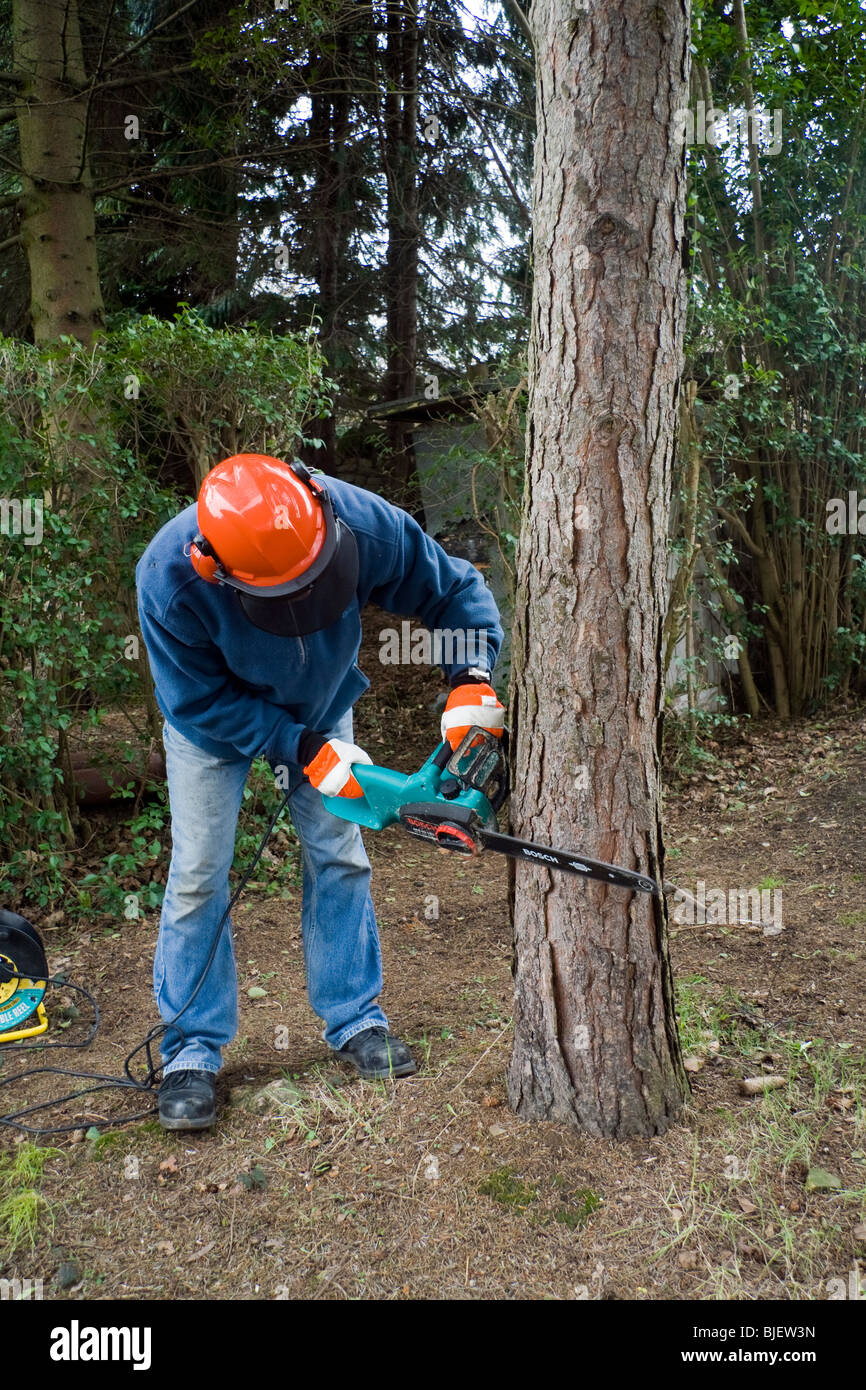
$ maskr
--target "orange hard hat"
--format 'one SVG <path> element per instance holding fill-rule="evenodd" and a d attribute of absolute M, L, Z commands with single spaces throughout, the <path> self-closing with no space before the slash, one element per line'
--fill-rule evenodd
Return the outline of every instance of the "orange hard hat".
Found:
<path fill-rule="evenodd" d="M 225 585 L 237 591 L 244 614 L 257 626 L 280 635 L 302 635 L 328 625 L 346 609 L 356 589 L 358 574 L 357 548 L 351 530 L 337 519 L 327 489 L 313 477 L 298 459 L 290 463 L 259 454 L 238 454 L 224 460 L 207 473 L 200 490 L 197 505 L 198 536 L 190 543 L 189 556 L 197 573 L 209 582 Z"/>
<path fill-rule="evenodd" d="M 311 566 L 322 548 L 326 534 L 326 517 L 312 481 L 305 468 L 300 476 L 291 466 L 272 457 L 254 454 L 239 454 L 221 461 L 204 477 L 197 502 L 197 519 L 200 532 L 218 558 L 226 579 L 256 590 L 290 583 Z"/>

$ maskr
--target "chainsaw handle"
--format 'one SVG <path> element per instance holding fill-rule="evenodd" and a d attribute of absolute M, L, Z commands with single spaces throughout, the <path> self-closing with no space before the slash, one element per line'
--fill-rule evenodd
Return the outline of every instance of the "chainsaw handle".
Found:
<path fill-rule="evenodd" d="M 508 765 L 509 731 L 505 728 L 502 733 L 502 748 L 505 761 L 502 780 L 493 793 L 488 798 L 492 811 L 497 812 L 502 806 L 510 793 L 510 783 Z M 440 746 L 433 759 L 433 765 L 441 771 L 445 770 L 455 751 L 447 740 Z"/>
<path fill-rule="evenodd" d="M 501 742 L 503 757 L 503 774 L 501 782 L 489 799 L 492 810 L 498 813 L 510 793 L 509 735 L 509 729 L 503 728 Z"/>
<path fill-rule="evenodd" d="M 509 754 L 509 729 L 503 728 L 499 736 L 481 727 L 472 727 L 455 750 L 446 740 L 432 760 L 437 769 L 451 771 L 466 790 L 471 788 L 482 792 L 494 813 L 499 811 L 510 793 Z M 482 741 L 497 746 L 501 756 L 499 773 L 496 779 L 487 779 L 486 784 L 473 781 L 468 771 L 461 777 L 458 765 L 461 755 Z"/>
<path fill-rule="evenodd" d="M 452 754 L 453 750 L 449 742 L 446 739 L 441 745 L 433 759 L 433 765 L 440 770 L 444 770 Z"/>

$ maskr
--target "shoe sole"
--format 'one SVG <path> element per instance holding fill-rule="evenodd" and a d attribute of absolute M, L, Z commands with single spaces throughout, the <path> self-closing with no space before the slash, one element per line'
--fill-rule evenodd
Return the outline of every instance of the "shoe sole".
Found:
<path fill-rule="evenodd" d="M 200 1130 L 212 1127 L 217 1119 L 215 1111 L 211 1116 L 207 1116 L 196 1119 L 185 1119 L 159 1116 L 159 1121 L 162 1128 L 169 1131 L 194 1130 Z"/>
<path fill-rule="evenodd" d="M 373 1080 L 398 1078 L 415 1074 L 417 1070 L 417 1066 L 414 1061 L 395 1066 L 373 1070 L 365 1070 L 349 1059 L 345 1059 L 353 1066 L 362 1079 Z"/>

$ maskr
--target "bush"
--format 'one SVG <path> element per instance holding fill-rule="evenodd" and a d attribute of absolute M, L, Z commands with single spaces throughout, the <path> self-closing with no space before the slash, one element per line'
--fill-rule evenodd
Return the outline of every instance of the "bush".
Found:
<path fill-rule="evenodd" d="M 122 321 L 89 350 L 68 339 L 46 350 L 0 338 L 0 370 L 5 390 L 0 412 L 0 735 L 0 893 L 45 907 L 62 890 L 66 850 L 75 840 L 78 816 L 67 731 L 96 726 L 108 708 L 122 710 L 130 727 L 123 757 L 143 766 L 148 742 L 161 728 L 136 618 L 134 566 L 155 531 L 192 497 L 196 474 L 234 450 L 290 453 L 303 440 L 302 419 L 317 415 L 326 405 L 320 364 L 308 337 L 273 339 L 260 332 L 209 329 L 186 308 L 172 324 L 150 318 Z M 169 447 L 188 461 L 181 480 L 168 487 L 164 460 Z"/>

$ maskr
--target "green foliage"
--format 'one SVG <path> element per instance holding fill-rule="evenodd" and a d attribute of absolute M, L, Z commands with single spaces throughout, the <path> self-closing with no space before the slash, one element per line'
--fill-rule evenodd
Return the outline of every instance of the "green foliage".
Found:
<path fill-rule="evenodd" d="M 73 847 L 80 817 L 70 757 L 69 734 L 95 729 L 108 709 L 125 718 L 124 745 L 111 759 L 131 768 L 125 795 L 133 797 L 132 771 L 145 765 L 147 747 L 161 729 L 137 622 L 134 565 L 156 531 L 187 501 L 197 475 L 231 452 L 243 449 L 290 453 L 302 438 L 301 419 L 324 408 L 322 368 L 310 337 L 273 339 L 258 331 L 214 330 L 185 308 L 171 324 L 148 317 L 120 323 L 90 350 L 68 339 L 46 350 L 0 338 L 0 370 L 7 389 L 0 410 L 0 714 L 0 894 L 43 909 L 56 901 L 69 882 L 68 850 Z M 154 866 L 168 813 L 164 802 L 142 808 L 136 803 L 128 848 L 110 857 L 104 874 L 85 878 L 72 900 L 83 910 L 122 911 L 124 895 L 118 881 Z M 144 908 L 158 906 L 163 886 L 149 879 L 142 888 Z M 177 460 L 182 462 L 180 500 L 177 494 Z M 172 477 L 165 467 L 166 456 L 176 460 Z"/>
<path fill-rule="evenodd" d="M 61 1151 L 54 1148 L 43 1148 L 27 1140 L 12 1154 L 7 1152 L 0 1155 L 0 1231 L 5 1239 L 10 1254 L 23 1245 L 34 1248 L 40 1221 L 46 1217 L 53 1224 L 49 1205 L 37 1186 L 42 1179 L 44 1166 L 49 1159 L 59 1156 Z"/>
<path fill-rule="evenodd" d="M 690 718 L 677 715 L 666 708 L 663 726 L 663 761 L 666 773 L 688 776 L 715 764 L 719 760 L 716 751 L 707 745 L 736 732 L 741 723 L 741 718 L 723 710 L 713 710 L 697 708 Z M 666 697 L 669 701 L 673 693 L 669 691 Z"/>
<path fill-rule="evenodd" d="M 202 314 L 183 304 L 172 321 L 149 316 L 119 316 L 111 340 L 111 392 L 121 407 L 115 424 L 123 437 L 136 442 L 137 451 L 154 460 L 175 456 L 186 461 L 190 489 L 194 491 L 197 478 L 221 458 L 240 451 L 291 457 L 304 441 L 303 422 L 328 411 L 330 399 L 313 332 L 275 337 L 255 327 L 218 330 L 208 326 Z"/>
<path fill-rule="evenodd" d="M 127 638 L 136 633 L 132 570 L 148 538 L 175 508 L 119 439 L 111 424 L 101 357 L 64 342 L 54 354 L 8 341 L 0 341 L 0 365 L 8 389 L 0 417 L 0 497 L 28 503 L 35 518 L 41 507 L 41 529 L 4 536 L 0 560 L 0 780 L 3 796 L 0 835 L 8 877 L 28 885 L 41 880 L 38 898 L 44 903 L 59 889 L 62 868 L 52 851 L 71 838 L 75 807 L 68 767 L 64 778 L 65 734 L 74 720 L 91 727 L 99 721 L 98 706 L 127 706 L 141 699 L 141 660 L 126 660 Z"/>
<path fill-rule="evenodd" d="M 158 861 L 164 859 L 169 821 L 168 799 L 163 789 L 156 800 L 143 808 L 128 824 L 129 847 L 123 852 L 111 852 L 103 860 L 99 872 L 91 872 L 77 879 L 74 901 L 67 901 L 74 914 L 75 903 L 84 912 L 97 911 L 121 918 L 126 915 L 128 890 L 121 881 L 132 875 L 136 881 L 137 912 L 153 911 L 161 905 L 165 886 L 149 876 Z"/>
<path fill-rule="evenodd" d="M 237 874 L 245 872 L 256 854 L 263 834 L 277 808 L 284 800 L 284 792 L 277 787 L 272 771 L 265 760 L 256 760 L 252 765 L 244 791 L 238 822 L 233 868 Z M 269 895 L 285 895 L 287 887 L 300 884 L 300 852 L 296 833 L 287 809 L 277 822 L 254 875 L 254 881 L 263 886 Z M 274 838 L 281 831 L 280 839 Z"/>
<path fill-rule="evenodd" d="M 450 540 L 481 540 L 488 559 L 488 579 L 500 605 L 507 636 L 496 669 L 496 686 L 504 693 L 508 688 L 510 673 L 510 630 L 514 608 L 516 581 L 516 554 L 525 476 L 524 445 L 526 426 L 526 358 L 520 349 L 511 358 L 499 360 L 491 374 L 500 389 L 489 394 L 473 389 L 472 382 L 455 388 L 458 393 L 466 391 L 472 395 L 472 409 L 478 421 L 435 464 L 424 470 L 424 482 L 446 521 Z"/>
<path fill-rule="evenodd" d="M 688 210 L 692 279 L 687 338 L 687 375 L 697 382 L 696 422 L 703 469 L 698 535 L 705 557 L 715 556 L 709 587 L 724 583 L 742 610 L 739 625 L 725 617 L 725 626 L 747 640 L 759 686 L 780 712 L 806 712 L 831 693 L 862 679 L 866 606 L 858 537 L 827 535 L 828 501 L 866 488 L 863 448 L 863 304 L 862 201 L 850 195 L 866 177 L 866 150 L 860 137 L 866 27 L 857 0 L 841 0 L 826 13 L 808 0 L 789 6 L 748 10 L 749 54 L 744 56 L 736 26 L 720 8 L 694 0 L 695 79 L 690 106 L 710 89 L 716 113 L 745 111 L 744 73 L 749 72 L 756 109 L 772 117 L 772 141 L 752 138 L 758 159 L 750 160 L 742 132 L 722 118 L 715 151 L 699 139 L 690 147 L 691 187 Z M 776 647 L 770 686 L 767 645 Z"/>

